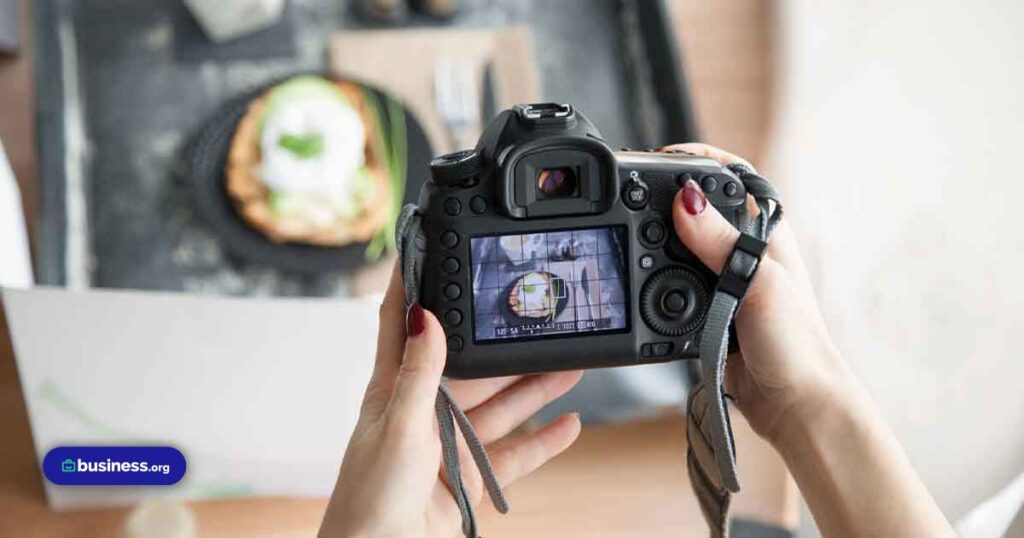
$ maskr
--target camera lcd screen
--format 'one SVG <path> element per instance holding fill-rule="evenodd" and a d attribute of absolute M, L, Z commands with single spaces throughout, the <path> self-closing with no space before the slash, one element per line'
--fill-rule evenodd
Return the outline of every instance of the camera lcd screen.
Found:
<path fill-rule="evenodd" d="M 628 307 L 626 299 L 626 272 L 625 227 L 610 227 L 477 237 L 471 237 L 472 286 L 474 313 L 474 339 L 479 342 L 628 330 Z"/>

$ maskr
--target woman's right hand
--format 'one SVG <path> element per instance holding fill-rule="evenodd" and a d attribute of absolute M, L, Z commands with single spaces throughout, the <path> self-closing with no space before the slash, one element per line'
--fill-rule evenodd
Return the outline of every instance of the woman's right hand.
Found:
<path fill-rule="evenodd" d="M 784 458 L 824 536 L 954 536 L 953 530 L 921 481 L 875 405 L 839 355 L 826 330 L 792 232 L 783 219 L 769 239 L 767 249 L 734 321 L 741 355 L 728 359 L 724 386 L 755 431 L 768 440 Z M 674 226 L 682 242 L 712 270 L 720 274 L 740 233 L 707 201 L 699 185 L 691 180 L 676 196 L 673 209 Z M 726 164 L 745 161 L 722 150 L 701 144 L 685 144 L 666 147 L 703 155 Z"/>
<path fill-rule="evenodd" d="M 829 338 L 793 234 L 783 219 L 769 238 L 767 253 L 761 262 L 735 319 L 740 355 L 732 357 L 727 361 L 725 388 L 756 432 L 773 443 L 790 420 L 801 420 L 806 411 L 813 411 L 822 398 L 834 397 L 836 389 L 848 384 L 852 377 Z M 715 273 L 720 273 L 740 233 L 707 200 L 699 185 L 691 179 L 676 196 L 673 207 L 674 227 L 682 242 Z M 663 150 L 681 150 L 712 158 L 724 164 L 747 161 L 722 150 L 702 144 L 681 144 L 667 147 Z"/>

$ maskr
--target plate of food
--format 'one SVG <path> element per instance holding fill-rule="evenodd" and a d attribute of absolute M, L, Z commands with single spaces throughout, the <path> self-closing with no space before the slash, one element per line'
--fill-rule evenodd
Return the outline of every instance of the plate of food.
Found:
<path fill-rule="evenodd" d="M 568 303 L 568 286 L 564 279 L 546 271 L 530 271 L 523 274 L 509 284 L 500 297 L 504 300 L 506 308 L 501 309 L 507 322 L 512 325 L 520 325 L 532 323 L 545 323 L 553 320 L 564 311 Z"/>
<path fill-rule="evenodd" d="M 184 151 L 194 201 L 198 212 L 222 238 L 225 249 L 238 258 L 291 271 L 308 273 L 353 268 L 375 261 L 394 249 L 394 223 L 402 204 L 414 200 L 427 176 L 432 151 L 423 128 L 409 112 L 387 93 L 355 81 L 309 74 L 295 76 L 264 86 L 230 101 L 209 121 Z"/>

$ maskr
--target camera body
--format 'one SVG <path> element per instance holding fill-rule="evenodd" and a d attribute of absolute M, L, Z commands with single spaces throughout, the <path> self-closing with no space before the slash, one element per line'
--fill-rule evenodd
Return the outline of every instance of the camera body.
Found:
<path fill-rule="evenodd" d="M 677 239 L 670 214 L 675 194 L 689 178 L 701 184 L 707 198 L 736 228 L 745 229 L 750 219 L 744 185 L 736 175 L 713 159 L 682 153 L 611 151 L 594 126 L 570 105 L 545 103 L 516 106 L 499 114 L 486 129 L 475 148 L 438 157 L 431 164 L 432 177 L 419 194 L 424 242 L 419 287 L 421 304 L 437 316 L 446 332 L 448 349 L 446 375 L 462 379 L 697 358 L 701 331 L 718 279 Z"/>

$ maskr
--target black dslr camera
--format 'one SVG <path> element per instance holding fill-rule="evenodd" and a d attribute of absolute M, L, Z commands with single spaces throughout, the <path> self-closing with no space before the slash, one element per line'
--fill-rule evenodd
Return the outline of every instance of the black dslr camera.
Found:
<path fill-rule="evenodd" d="M 447 333 L 447 376 L 470 378 L 697 358 L 701 334 L 717 279 L 677 238 L 670 217 L 674 195 L 689 178 L 701 184 L 708 199 L 736 228 L 745 229 L 750 218 L 743 183 L 734 173 L 714 160 L 689 154 L 610 150 L 594 126 L 580 113 L 564 103 L 518 105 L 501 113 L 489 124 L 475 148 L 438 157 L 431 162 L 431 180 L 422 189 L 419 200 L 423 240 L 418 286 L 420 303 L 437 315 Z"/>

